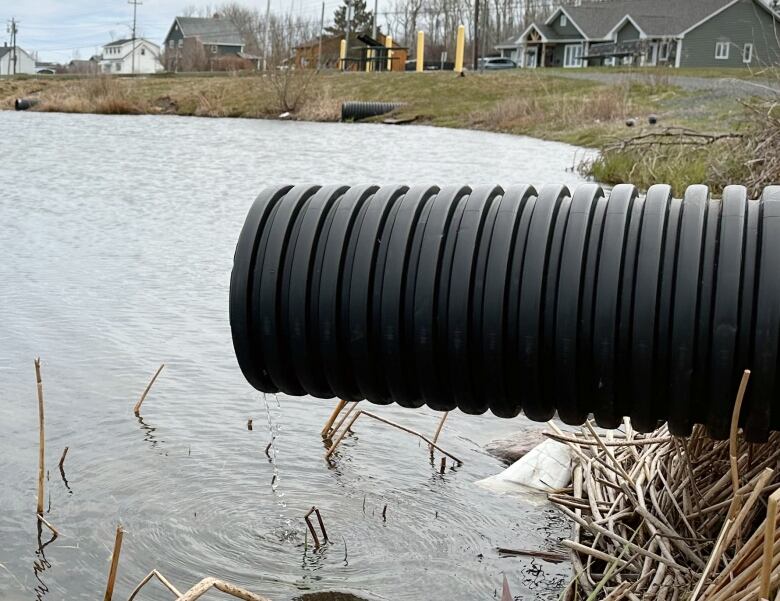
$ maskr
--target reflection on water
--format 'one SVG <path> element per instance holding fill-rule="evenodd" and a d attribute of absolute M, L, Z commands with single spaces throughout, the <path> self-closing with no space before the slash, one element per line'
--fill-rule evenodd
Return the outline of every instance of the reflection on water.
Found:
<path fill-rule="evenodd" d="M 362 183 L 418 182 L 513 183 L 577 182 L 570 168 L 576 148 L 500 135 L 439 129 L 159 117 L 125 117 L 0 113 L 4 144 L 0 180 L 0 424 L 0 599 L 12 601 L 39 599 L 95 600 L 104 590 L 116 524 L 126 529 L 116 594 L 121 599 L 154 567 L 183 590 L 207 575 L 217 576 L 275 599 L 417 599 L 466 601 L 493 597 L 506 572 L 513 591 L 523 599 L 550 598 L 566 568 L 522 558 L 498 559 L 496 546 L 549 549 L 564 530 L 555 514 L 477 489 L 472 483 L 501 469 L 500 462 L 482 453 L 482 443 L 523 427 L 523 422 L 452 414 L 441 436 L 440 444 L 465 462 L 440 474 L 440 456 L 431 461 L 426 444 L 372 420 L 359 421 L 328 464 L 319 432 L 335 403 L 308 398 L 261 397 L 246 384 L 233 358 L 227 311 L 228 284 L 235 241 L 252 199 L 264 185 L 282 182 Z M 62 533 L 55 541 L 40 540 L 34 518 L 37 459 L 37 415 L 32 357 L 42 355 L 47 407 L 47 465 L 53 470 L 65 446 L 71 447 L 61 477 L 46 481 L 52 509 L 46 516 Z M 439 418 L 430 411 L 380 407 L 376 412 L 415 429 L 432 434 Z M 305 512 L 318 505 L 331 541 L 315 551 L 306 537 Z M 138 420 L 131 411 L 155 367 L 164 361 L 167 367 L 151 390 Z M 358 597 L 311 597 L 322 591 L 346 591 Z M 144 598 L 161 598 L 153 587 Z M 392 162 L 381 154 L 391 148 Z"/>

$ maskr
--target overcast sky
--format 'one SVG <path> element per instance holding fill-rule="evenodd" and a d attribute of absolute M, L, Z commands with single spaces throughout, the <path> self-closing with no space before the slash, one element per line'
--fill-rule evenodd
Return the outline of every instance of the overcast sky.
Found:
<path fill-rule="evenodd" d="M 114 39 L 130 36 L 132 21 L 132 6 L 125 0 L 0 0 L 0 20 L 9 21 L 13 16 L 18 22 L 18 45 L 28 51 L 37 51 L 40 60 L 66 62 L 75 57 L 87 58 L 99 51 L 102 45 Z M 203 6 L 220 3 L 206 0 L 143 0 L 143 5 L 138 6 L 138 35 L 147 37 L 160 45 L 174 18 L 186 6 Z M 319 19 L 322 0 L 271 0 L 271 9 L 275 12 L 285 12 L 291 9 L 294 14 L 305 14 Z M 243 0 L 243 4 L 265 11 L 265 0 Z M 341 0 L 326 0 L 326 22 Z M 1 32 L 3 42 L 10 39 L 4 26 Z"/>

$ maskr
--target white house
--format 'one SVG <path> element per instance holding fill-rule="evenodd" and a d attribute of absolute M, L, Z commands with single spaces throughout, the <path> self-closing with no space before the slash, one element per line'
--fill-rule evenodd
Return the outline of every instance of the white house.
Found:
<path fill-rule="evenodd" d="M 160 47 L 152 42 L 143 38 L 136 38 L 134 42 L 132 39 L 123 39 L 117 40 L 103 46 L 102 57 L 100 61 L 100 71 L 104 73 L 123 74 L 147 74 L 159 72 L 163 69 L 160 59 Z"/>
<path fill-rule="evenodd" d="M 16 74 L 36 74 L 36 63 L 34 58 L 28 53 L 18 46 L 14 50 L 14 47 L 5 45 L 0 48 L 0 76 L 6 76 Z"/>

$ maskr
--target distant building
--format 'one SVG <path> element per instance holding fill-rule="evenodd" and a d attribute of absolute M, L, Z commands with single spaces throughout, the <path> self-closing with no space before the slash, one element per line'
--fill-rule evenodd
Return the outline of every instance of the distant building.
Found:
<path fill-rule="evenodd" d="M 777 14 L 761 0 L 608 0 L 601 2 L 584 2 L 578 5 L 557 8 L 544 22 L 533 22 L 521 33 L 496 46 L 504 57 L 511 58 L 524 67 L 578 67 L 629 64 L 640 66 L 709 67 L 747 67 L 780 63 L 779 19 Z"/>
<path fill-rule="evenodd" d="M 35 58 L 18 46 L 14 47 L 5 45 L 0 48 L 0 76 L 5 76 L 17 74 L 36 74 L 36 63 Z"/>
<path fill-rule="evenodd" d="M 245 44 L 237 27 L 229 20 L 216 16 L 209 18 L 181 17 L 175 18 L 164 40 L 164 58 L 165 68 L 170 71 L 199 71 L 215 69 L 215 63 L 228 63 L 235 62 L 238 69 L 246 60 L 251 64 L 256 57 L 245 58 L 244 52 Z"/>
<path fill-rule="evenodd" d="M 160 48 L 152 42 L 143 38 L 123 39 L 114 41 L 103 46 L 103 52 L 99 62 L 99 69 L 101 73 L 122 74 L 149 74 L 158 72 L 162 70 L 162 64 L 160 60 Z"/>
<path fill-rule="evenodd" d="M 97 55 L 94 55 L 87 60 L 81 59 L 74 59 L 69 62 L 65 68 L 67 73 L 80 74 L 95 74 L 99 73 L 101 69 L 100 64 L 101 56 Z"/>
<path fill-rule="evenodd" d="M 391 68 L 388 70 L 388 61 L 387 36 L 378 32 L 375 39 L 366 34 L 358 34 L 350 38 L 345 69 L 350 70 L 365 71 L 368 64 L 370 69 L 377 71 L 404 71 L 408 55 L 408 49 L 394 41 L 390 61 Z M 322 57 L 319 65 L 324 68 L 339 68 L 341 40 L 345 39 L 343 33 L 322 38 Z M 295 48 L 295 65 L 299 68 L 317 68 L 320 48 L 320 41 L 318 37 Z"/>

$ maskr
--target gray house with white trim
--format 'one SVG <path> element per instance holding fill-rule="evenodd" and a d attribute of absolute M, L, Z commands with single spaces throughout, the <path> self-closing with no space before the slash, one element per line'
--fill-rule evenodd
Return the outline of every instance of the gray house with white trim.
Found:
<path fill-rule="evenodd" d="M 524 67 L 576 67 L 628 64 L 640 66 L 709 67 L 752 67 L 780 63 L 780 17 L 761 0 L 613 0 L 557 8 L 545 22 L 533 22 L 521 33 L 496 46 L 502 56 L 511 58 Z"/>
<path fill-rule="evenodd" d="M 176 17 L 170 27 L 163 43 L 166 67 L 170 70 L 177 71 L 182 64 L 207 61 L 229 57 L 238 57 L 244 50 L 245 45 L 239 30 L 231 20 L 216 15 L 210 18 L 186 17 Z M 192 55 L 202 55 L 203 61 L 196 60 Z"/>

